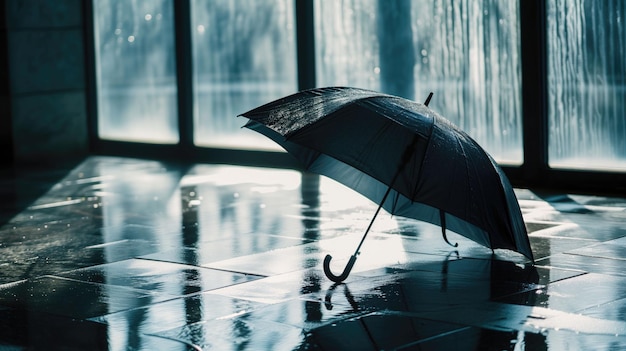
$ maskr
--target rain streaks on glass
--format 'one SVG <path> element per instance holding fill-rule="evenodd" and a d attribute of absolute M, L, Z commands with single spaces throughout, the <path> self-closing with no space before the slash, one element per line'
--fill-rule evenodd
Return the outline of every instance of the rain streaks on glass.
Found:
<path fill-rule="evenodd" d="M 173 13 L 173 2 L 166 0 L 99 0 L 93 2 L 94 10 L 97 85 L 98 97 L 98 126 L 100 138 L 105 139 L 162 143 L 178 143 L 176 70 Z"/>
<path fill-rule="evenodd" d="M 317 1 L 315 9 L 317 80 L 318 86 L 345 85 L 376 90 L 423 102 L 432 90 L 434 96 L 429 106 L 467 132 L 500 162 L 522 164 L 521 86 L 519 10 L 517 1 L 500 0 L 426 1 L 344 0 L 340 1 Z"/>
<path fill-rule="evenodd" d="M 290 0 L 192 0 L 192 37 L 194 77 L 194 141 L 196 145 L 236 148 L 280 149 L 268 139 L 249 130 L 240 129 L 247 119 L 234 117 L 251 109 L 297 91 L 294 2 Z"/>
<path fill-rule="evenodd" d="M 612 1 L 552 0 L 547 3 L 548 23 L 549 151 L 549 162 L 552 167 L 608 169 L 626 171 L 626 59 L 626 26 L 626 3 L 618 0 Z"/>

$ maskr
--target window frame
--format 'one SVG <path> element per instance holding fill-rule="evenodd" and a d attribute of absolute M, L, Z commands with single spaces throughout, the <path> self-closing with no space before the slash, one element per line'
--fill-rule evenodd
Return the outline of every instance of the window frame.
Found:
<path fill-rule="evenodd" d="M 515 187 L 531 188 L 537 190 L 626 195 L 626 172 L 573 169 L 557 169 L 549 167 L 548 160 L 547 18 L 545 0 L 518 0 L 520 11 L 522 102 L 522 124 L 523 162 L 520 166 L 502 165 L 501 167 Z M 173 1 L 174 10 L 178 99 L 178 113 L 179 143 L 166 145 L 101 139 L 98 133 L 97 92 L 93 0 L 84 1 L 84 22 L 88 120 L 90 151 L 94 154 L 148 158 L 187 162 L 225 163 L 256 166 L 300 169 L 299 164 L 287 153 L 270 151 L 242 150 L 197 146 L 193 143 L 193 80 L 191 26 L 191 6 L 189 0 Z M 298 89 L 302 90 L 316 87 L 315 57 L 314 0 L 293 0 L 295 4 L 295 19 Z"/>

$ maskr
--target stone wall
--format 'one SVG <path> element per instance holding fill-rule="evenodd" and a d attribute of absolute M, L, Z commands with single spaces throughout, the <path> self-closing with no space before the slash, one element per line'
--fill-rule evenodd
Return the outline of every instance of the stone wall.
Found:
<path fill-rule="evenodd" d="M 0 0 L 3 13 L 0 22 L 3 37 L 0 64 L 5 73 L 0 74 L 0 135 L 5 151 L 11 155 L 15 164 L 48 164 L 61 163 L 87 155 L 89 149 L 87 120 L 84 25 L 83 1 L 79 0 Z"/>

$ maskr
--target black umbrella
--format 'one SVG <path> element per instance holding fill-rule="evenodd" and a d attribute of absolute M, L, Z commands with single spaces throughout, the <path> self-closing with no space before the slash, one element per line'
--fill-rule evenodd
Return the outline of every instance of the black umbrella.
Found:
<path fill-rule="evenodd" d="M 517 199 L 507 178 L 493 159 L 472 138 L 426 106 L 403 98 L 362 89 L 343 87 L 330 87 L 303 91 L 266 104 L 243 114 L 250 121 L 244 126 L 270 137 L 301 162 L 306 170 L 330 177 L 354 189 L 379 205 L 361 241 L 341 275 L 336 276 L 329 270 L 331 256 L 327 255 L 324 261 L 324 270 L 329 279 L 339 283 L 347 278 L 364 240 L 381 208 L 391 213 L 440 225 L 445 239 L 446 228 L 451 230 L 492 249 L 500 248 L 514 250 L 533 260 L 533 256 Z"/>

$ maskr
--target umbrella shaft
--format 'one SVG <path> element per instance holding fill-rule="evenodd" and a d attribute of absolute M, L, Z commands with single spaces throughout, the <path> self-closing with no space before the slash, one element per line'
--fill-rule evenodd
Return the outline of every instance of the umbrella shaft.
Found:
<path fill-rule="evenodd" d="M 368 226 L 361 240 L 354 253 L 353 257 L 356 257 L 359 253 L 360 249 L 376 218 L 387 198 L 392 188 L 392 186 L 395 182 L 403 167 L 410 159 L 413 153 L 415 145 L 418 140 L 418 136 L 414 135 L 413 139 L 408 147 L 404 151 L 401 162 L 395 175 L 391 183 L 385 193 L 382 200 L 379 205 Z M 431 92 L 423 105 L 428 106 L 429 103 L 434 93 Z"/>
<path fill-rule="evenodd" d="M 373 223 L 381 209 L 387 198 L 396 180 L 406 164 L 408 163 L 414 152 L 414 148 L 418 141 L 418 136 L 417 134 L 413 136 L 413 138 L 411 142 L 404 151 L 402 157 L 401 162 L 398 166 L 396 173 L 393 178 L 383 197 L 366 230 L 358 246 L 357 247 L 353 256 L 357 256 L 363 243 L 373 224 Z"/>
<path fill-rule="evenodd" d="M 369 224 L 360 242 L 355 251 L 354 256 L 356 257 L 359 253 L 360 249 L 376 218 L 387 198 L 390 192 L 392 187 L 390 186 L 389 186 L 384 195 L 381 202 L 380 203 Z"/>

